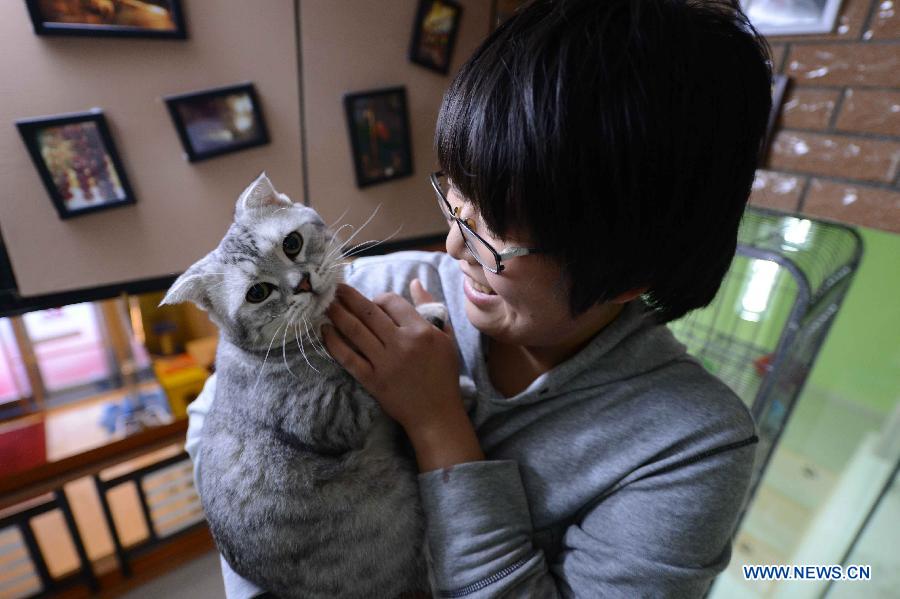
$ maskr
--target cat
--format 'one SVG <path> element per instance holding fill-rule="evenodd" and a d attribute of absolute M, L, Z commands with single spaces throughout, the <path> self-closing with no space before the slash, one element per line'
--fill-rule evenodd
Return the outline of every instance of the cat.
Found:
<path fill-rule="evenodd" d="M 217 375 L 214 401 L 203 425 L 199 479 L 201 500 L 217 547 L 235 572 L 281 598 L 389 598 L 429 589 L 423 515 L 419 501 L 415 459 L 400 447 L 399 427 L 382 412 L 373 398 L 327 354 L 317 333 L 340 280 L 343 254 L 338 240 L 313 209 L 293 202 L 275 189 L 264 172 L 238 198 L 233 222 L 218 247 L 187 269 L 172 285 L 160 305 L 190 301 L 207 311 L 221 333 L 215 362 Z M 446 308 L 438 303 L 417 308 L 438 326 L 447 318 Z"/>

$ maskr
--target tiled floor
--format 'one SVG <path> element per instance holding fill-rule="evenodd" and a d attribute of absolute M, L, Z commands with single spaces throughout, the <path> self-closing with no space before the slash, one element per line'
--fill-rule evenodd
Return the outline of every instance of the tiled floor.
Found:
<path fill-rule="evenodd" d="M 139 588 L 124 595 L 122 599 L 158 599 L 162 598 L 175 599 L 183 598 L 198 599 L 221 599 L 225 597 L 225 593 L 219 566 L 219 557 L 216 551 L 212 551 L 173 570 L 167 574 L 152 581 Z"/>
<path fill-rule="evenodd" d="M 885 419 L 839 399 L 813 393 L 804 398 L 805 405 L 799 405 L 778 449 L 774 455 L 760 489 L 736 538 L 732 560 L 713 588 L 712 599 L 806 598 L 829 597 L 900 597 L 900 560 L 895 549 L 900 527 L 900 491 L 895 487 L 878 503 L 877 519 L 870 523 L 848 563 L 873 565 L 873 578 L 869 581 L 828 585 L 822 581 L 781 582 L 744 580 L 741 565 L 746 564 L 839 564 L 898 460 L 896 455 L 883 456 L 875 450 Z"/>

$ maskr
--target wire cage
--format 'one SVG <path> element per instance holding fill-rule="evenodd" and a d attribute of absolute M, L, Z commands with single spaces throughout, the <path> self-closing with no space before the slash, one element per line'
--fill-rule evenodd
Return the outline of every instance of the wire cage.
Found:
<path fill-rule="evenodd" d="M 674 334 L 705 367 L 733 389 L 749 407 L 756 422 L 760 437 L 747 502 L 752 498 L 814 362 L 822 343 L 847 292 L 862 255 L 862 238 L 853 228 L 839 224 L 788 215 L 749 206 L 740 225 L 736 255 L 715 299 L 709 306 L 692 312 L 669 325 Z"/>

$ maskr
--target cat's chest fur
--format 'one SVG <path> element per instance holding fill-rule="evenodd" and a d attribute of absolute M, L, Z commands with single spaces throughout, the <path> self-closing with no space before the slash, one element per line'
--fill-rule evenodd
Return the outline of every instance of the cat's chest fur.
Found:
<path fill-rule="evenodd" d="M 424 521 L 419 504 L 414 460 L 398 451 L 398 427 L 379 410 L 375 401 L 342 369 L 320 356 L 279 355 L 257 356 L 221 339 L 217 360 L 216 396 L 204 426 L 204 462 L 200 491 L 219 549 L 237 572 L 285 597 L 309 597 L 311 588 L 330 588 L 325 596 L 374 597 L 372 589 L 384 589 L 387 598 L 403 590 L 427 588 L 425 565 L 423 559 Z M 315 572 L 308 579 L 299 574 L 277 587 L 285 572 Z M 341 556 L 340 561 L 331 561 L 329 556 Z"/>
<path fill-rule="evenodd" d="M 215 402 L 217 418 L 259 435 L 273 436 L 278 440 L 304 451 L 326 455 L 335 455 L 362 448 L 373 419 L 378 411 L 376 403 L 343 368 L 316 352 L 278 351 L 267 355 L 243 350 L 224 338 L 220 342 L 216 363 L 219 374 Z"/>

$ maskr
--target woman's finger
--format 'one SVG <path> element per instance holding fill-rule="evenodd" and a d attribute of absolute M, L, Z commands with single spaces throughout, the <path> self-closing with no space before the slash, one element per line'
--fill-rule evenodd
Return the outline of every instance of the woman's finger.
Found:
<path fill-rule="evenodd" d="M 417 306 L 428 303 L 436 302 L 436 298 L 429 292 L 425 289 L 420 280 L 417 278 L 410 283 L 409 290 L 414 303 Z M 443 327 L 439 327 L 453 339 L 455 340 L 455 336 L 451 325 L 449 319 L 444 322 Z"/>
<path fill-rule="evenodd" d="M 332 303 L 326 313 L 336 328 L 366 359 L 370 361 L 384 350 L 384 345 L 378 338 L 364 323 L 345 307 L 341 300 Z"/>
<path fill-rule="evenodd" d="M 408 301 L 398 294 L 393 293 L 381 294 L 375 298 L 375 303 L 399 326 L 407 326 L 419 324 L 425 320 L 423 318 Z"/>
<path fill-rule="evenodd" d="M 417 278 L 412 280 L 409 286 L 410 293 L 414 304 L 417 305 L 436 301 L 432 294 L 426 290 L 420 280 Z"/>
<path fill-rule="evenodd" d="M 366 359 L 358 354 L 341 336 L 333 326 L 326 324 L 321 328 L 321 336 L 329 354 L 357 380 L 366 388 L 371 380 L 374 370 L 372 364 Z"/>
<path fill-rule="evenodd" d="M 396 326 L 389 316 L 375 303 L 371 301 L 353 288 L 344 284 L 338 284 L 337 297 L 346 309 L 350 312 L 372 332 L 383 345 L 385 339 L 389 338 Z"/>

